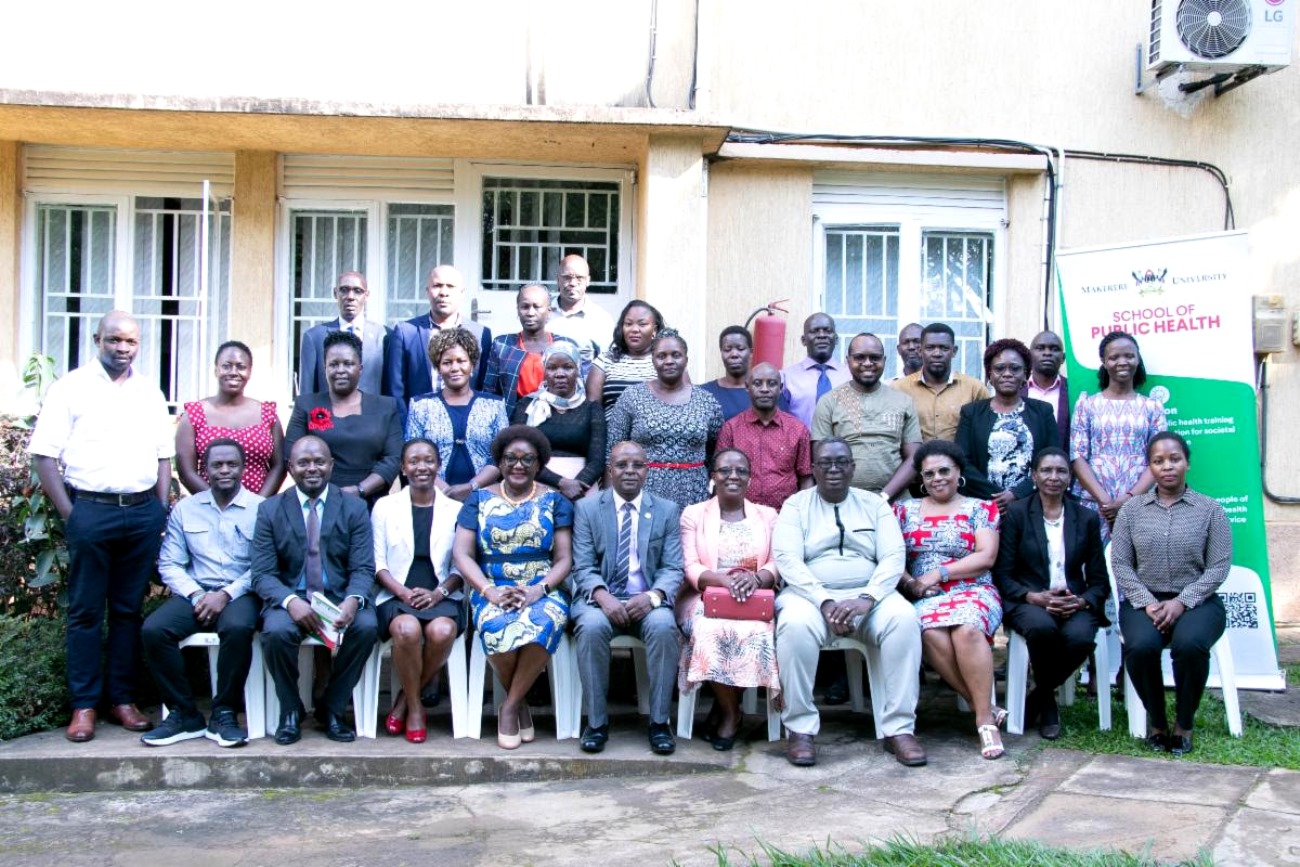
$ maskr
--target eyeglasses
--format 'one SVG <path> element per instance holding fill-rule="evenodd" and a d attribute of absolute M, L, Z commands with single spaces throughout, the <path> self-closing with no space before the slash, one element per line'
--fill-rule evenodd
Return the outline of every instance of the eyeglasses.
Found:
<path fill-rule="evenodd" d="M 1011 363 L 1009 364 L 995 364 L 991 366 L 991 371 L 998 374 L 1007 373 L 1022 373 L 1026 370 L 1022 363 Z"/>
<path fill-rule="evenodd" d="M 617 471 L 624 471 L 630 469 L 638 471 L 647 469 L 647 463 L 643 461 L 615 461 L 612 468 Z"/>
<path fill-rule="evenodd" d="M 854 458 L 833 458 L 831 459 L 820 459 L 814 462 L 815 466 L 823 470 L 842 469 L 850 469 L 854 464 Z"/>
<path fill-rule="evenodd" d="M 947 478 L 955 472 L 954 468 L 950 466 L 946 466 L 920 472 L 922 477 L 927 480 L 935 478 Z"/>
<path fill-rule="evenodd" d="M 537 462 L 537 457 L 534 455 L 521 455 L 503 454 L 502 459 L 502 463 L 506 465 L 518 465 L 527 468 L 533 467 Z"/>
<path fill-rule="evenodd" d="M 750 475 L 750 470 L 740 467 L 718 467 L 712 471 L 717 475 L 727 477 L 731 476 L 746 477 Z"/>

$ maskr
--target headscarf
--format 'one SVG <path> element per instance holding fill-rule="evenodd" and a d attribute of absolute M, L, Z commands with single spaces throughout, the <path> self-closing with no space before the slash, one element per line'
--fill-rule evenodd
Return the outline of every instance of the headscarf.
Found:
<path fill-rule="evenodd" d="M 526 425 L 533 427 L 538 427 L 551 417 L 552 409 L 569 410 L 581 406 L 586 400 L 585 388 L 580 375 L 581 369 L 580 349 L 571 342 L 556 339 L 545 350 L 542 357 L 543 370 L 551 358 L 561 355 L 569 359 L 574 365 L 579 375 L 575 375 L 575 391 L 571 397 L 563 398 L 547 391 L 545 377 L 537 390 L 531 396 L 532 400 L 526 411 Z"/>

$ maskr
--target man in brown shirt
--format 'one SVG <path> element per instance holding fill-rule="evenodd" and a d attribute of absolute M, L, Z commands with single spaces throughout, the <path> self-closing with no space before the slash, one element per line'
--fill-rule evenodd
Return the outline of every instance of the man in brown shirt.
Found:
<path fill-rule="evenodd" d="M 911 397 L 918 413 L 923 442 L 935 439 L 953 440 L 957 430 L 961 407 L 968 403 L 988 398 L 990 392 L 981 381 L 965 374 L 953 372 L 952 364 L 956 351 L 955 335 L 951 327 L 943 323 L 932 323 L 922 328 L 921 351 L 924 361 L 920 370 L 889 383 L 895 388 Z"/>

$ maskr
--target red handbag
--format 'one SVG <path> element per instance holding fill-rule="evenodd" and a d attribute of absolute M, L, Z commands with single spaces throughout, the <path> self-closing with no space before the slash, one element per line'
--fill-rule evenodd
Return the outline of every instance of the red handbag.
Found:
<path fill-rule="evenodd" d="M 705 588 L 703 594 L 704 616 L 715 619 L 772 622 L 774 618 L 775 591 L 770 589 L 756 589 L 745 602 L 736 602 L 728 588 L 712 586 Z"/>

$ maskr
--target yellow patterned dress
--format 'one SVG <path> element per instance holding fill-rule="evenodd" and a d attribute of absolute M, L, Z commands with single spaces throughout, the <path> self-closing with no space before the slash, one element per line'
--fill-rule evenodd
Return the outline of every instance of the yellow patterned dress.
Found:
<path fill-rule="evenodd" d="M 517 506 L 485 489 L 473 492 L 463 506 L 458 519 L 459 526 L 475 531 L 478 551 L 478 562 L 486 577 L 497 586 L 526 586 L 542 581 L 552 564 L 551 558 L 555 530 L 573 527 L 573 505 L 557 491 L 547 489 Z M 568 621 L 569 603 L 567 595 L 562 589 L 552 590 L 526 609 L 508 612 L 492 604 L 477 591 L 471 591 L 470 601 L 475 627 L 486 653 L 490 655 L 514 651 L 530 643 L 541 644 L 550 654 L 555 652 Z"/>

